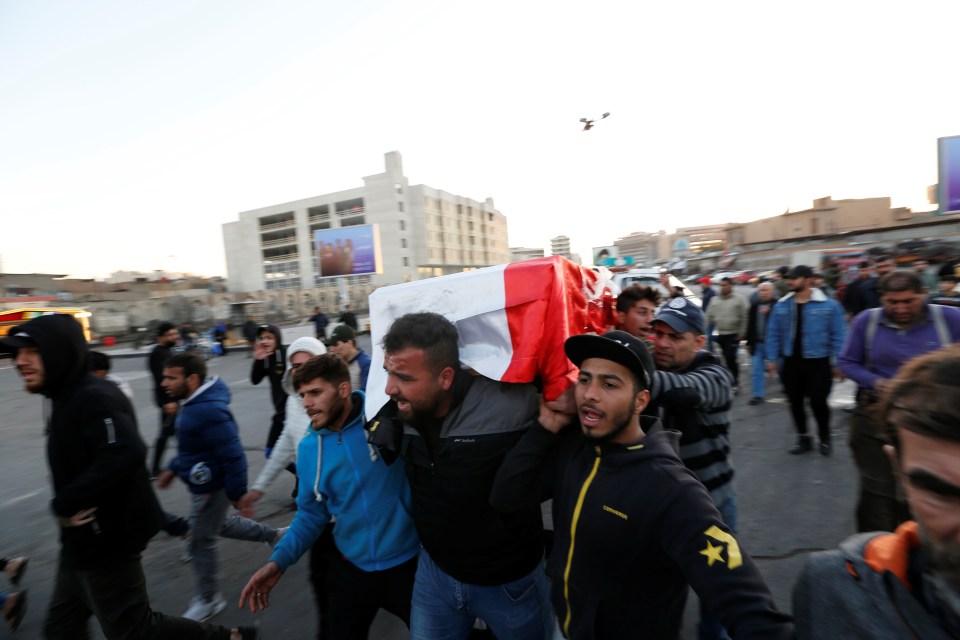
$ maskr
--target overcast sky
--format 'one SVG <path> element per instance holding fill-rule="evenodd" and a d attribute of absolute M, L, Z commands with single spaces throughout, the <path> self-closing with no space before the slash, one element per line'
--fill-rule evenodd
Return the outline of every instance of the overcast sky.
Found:
<path fill-rule="evenodd" d="M 225 276 L 221 224 L 236 220 L 238 212 L 361 185 L 361 176 L 382 172 L 384 152 L 399 150 L 409 180 L 481 201 L 489 195 L 508 219 L 510 246 L 549 247 L 549 238 L 565 233 L 583 255 L 628 233 L 766 217 L 811 206 L 812 199 L 890 196 L 894 204 L 927 210 L 926 187 L 936 182 L 936 138 L 960 133 L 960 84 L 956 83 L 955 33 L 960 2 L 757 1 L 609 2 L 318 0 L 170 0 L 160 3 L 101 0 L 4 0 L 0 13 L 0 270 L 103 277 L 115 270 L 166 270 Z M 580 117 L 612 113 L 589 132 L 581 132 Z"/>

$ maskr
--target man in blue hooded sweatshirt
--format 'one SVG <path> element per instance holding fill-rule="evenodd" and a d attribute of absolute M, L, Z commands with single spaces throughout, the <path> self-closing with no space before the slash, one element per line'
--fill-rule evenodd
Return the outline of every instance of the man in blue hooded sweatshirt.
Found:
<path fill-rule="evenodd" d="M 285 571 L 309 549 L 332 517 L 337 517 L 333 537 L 342 556 L 333 560 L 327 575 L 327 619 L 321 636 L 328 639 L 365 637 L 378 609 L 383 608 L 409 623 L 414 579 L 420 545 L 411 514 L 411 495 L 402 465 L 387 465 L 367 442 L 363 416 L 364 393 L 351 390 L 348 367 L 338 355 L 327 353 L 312 357 L 297 370 L 292 380 L 310 419 L 311 427 L 297 448 L 297 470 L 300 480 L 296 515 L 287 533 L 277 545 L 269 562 L 248 580 L 239 603 L 254 612 L 269 607 L 269 595 Z"/>
<path fill-rule="evenodd" d="M 229 408 L 230 390 L 217 376 L 207 378 L 204 360 L 191 352 L 172 356 L 164 365 L 162 386 L 171 399 L 181 401 L 176 424 L 178 455 L 157 479 L 157 486 L 162 489 L 169 487 L 174 477 L 179 476 L 188 486 L 192 494 L 190 550 L 194 560 L 194 570 L 198 580 L 198 592 L 183 617 L 195 620 L 206 620 L 223 610 L 227 604 L 218 589 L 217 536 L 272 543 L 283 535 L 282 531 L 236 515 L 227 516 L 227 510 L 231 504 L 237 505 L 247 490 L 247 466 L 236 423 Z"/>

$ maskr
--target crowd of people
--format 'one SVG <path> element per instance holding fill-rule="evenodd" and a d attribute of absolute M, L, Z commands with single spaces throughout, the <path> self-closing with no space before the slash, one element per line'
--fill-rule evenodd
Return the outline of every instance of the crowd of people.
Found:
<path fill-rule="evenodd" d="M 560 345 L 576 375 L 571 387 L 557 399 L 543 399 L 537 385 L 496 381 L 461 367 L 458 325 L 432 311 L 398 316 L 382 335 L 387 403 L 368 421 L 365 392 L 372 358 L 359 347 L 353 312 L 334 329 L 319 308 L 312 318 L 317 334 L 284 345 L 281 327 L 265 324 L 251 329 L 251 384 L 268 381 L 270 408 L 263 470 L 251 484 L 227 385 L 194 353 L 172 353 L 178 331 L 160 323 L 148 362 L 159 410 L 158 434 L 149 464 L 130 399 L 109 372 L 109 358 L 89 352 L 78 324 L 67 316 L 44 316 L 20 325 L 0 341 L 0 349 L 12 353 L 26 390 L 51 400 L 46 425 L 55 517 L 61 532 L 60 559 L 43 635 L 49 638 L 84 637 L 88 618 L 95 617 L 107 638 L 257 638 L 259 626 L 224 628 L 207 622 L 227 606 L 218 578 L 218 536 L 270 544 L 270 557 L 240 591 L 239 605 L 255 612 L 267 609 L 284 572 L 308 552 L 320 639 L 365 638 L 379 609 L 394 613 L 418 640 L 468 638 L 479 628 L 499 639 L 679 637 L 689 587 L 699 598 L 698 638 L 950 638 L 960 633 L 960 347 L 960 310 L 941 302 L 949 287 L 932 291 L 928 264 L 901 270 L 885 257 L 861 268 L 867 276 L 845 287 L 842 304 L 809 266 L 795 265 L 745 298 L 724 278 L 718 293 L 704 280 L 702 299 L 662 295 L 656 288 L 634 285 L 619 293 L 614 324 L 601 334 L 572 335 Z M 815 450 L 805 407 L 811 407 L 820 455 L 832 456 L 834 426 L 827 399 L 835 378 L 857 382 L 857 404 L 850 415 L 850 447 L 859 477 L 857 534 L 835 551 L 811 554 L 794 589 L 793 616 L 778 609 L 763 576 L 738 538 L 739 523 L 752 517 L 738 510 L 731 442 L 731 407 L 741 386 L 741 344 L 749 351 L 750 406 L 764 403 L 778 383 L 786 397 L 796 432 L 790 455 Z M 185 538 L 198 585 L 181 618 L 151 609 L 140 556 L 160 529 Z M 296 512 L 288 527 L 277 528 L 255 521 L 256 504 L 285 468 L 296 476 Z M 191 492 L 189 516 L 165 513 L 154 490 L 169 488 L 178 477 Z M 15 629 L 26 610 L 26 590 L 2 595 L 5 620 Z M 11 579 L 23 576 L 25 558 L 6 562 Z M 552 528 L 545 529 L 542 504 L 549 499 Z M 176 439 L 176 455 L 164 461 L 169 439 Z"/>

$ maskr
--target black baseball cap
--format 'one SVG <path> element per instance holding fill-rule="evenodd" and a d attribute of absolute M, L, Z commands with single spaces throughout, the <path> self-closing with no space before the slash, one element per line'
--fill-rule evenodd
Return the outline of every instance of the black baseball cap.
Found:
<path fill-rule="evenodd" d="M 20 327 L 14 327 L 8 335 L 0 339 L 0 353 L 16 353 L 20 348 L 29 347 L 36 347 L 36 342 L 24 331 L 19 331 Z"/>
<path fill-rule="evenodd" d="M 644 342 L 638 338 L 626 332 L 616 330 L 605 333 L 601 336 L 592 334 L 572 336 L 565 341 L 564 348 L 566 356 L 579 368 L 583 361 L 590 358 L 599 358 L 609 360 L 625 366 L 637 375 L 645 389 L 649 389 L 654 368 L 653 360 Z"/>

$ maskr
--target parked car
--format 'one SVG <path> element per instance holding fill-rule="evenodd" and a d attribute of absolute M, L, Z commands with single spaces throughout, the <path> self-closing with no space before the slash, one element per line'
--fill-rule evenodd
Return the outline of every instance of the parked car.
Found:
<path fill-rule="evenodd" d="M 715 273 L 711 277 L 713 284 L 719 284 L 725 278 L 729 278 L 733 279 L 738 273 L 734 271 L 720 271 Z"/>
<path fill-rule="evenodd" d="M 751 283 L 752 279 L 756 276 L 756 272 L 752 270 L 743 270 L 738 273 L 733 278 L 734 282 L 739 285 L 746 285 Z"/>

